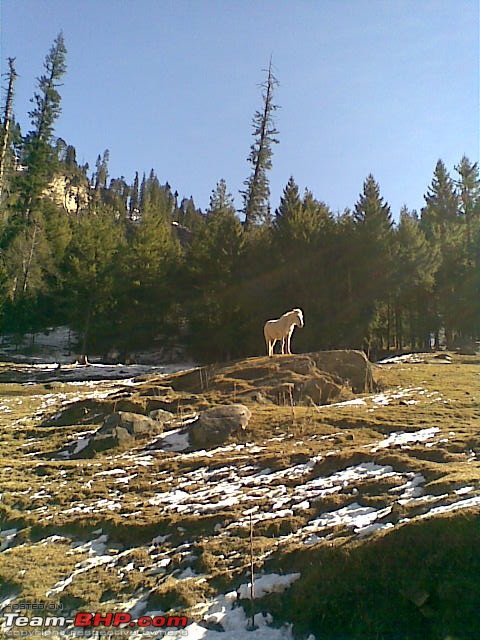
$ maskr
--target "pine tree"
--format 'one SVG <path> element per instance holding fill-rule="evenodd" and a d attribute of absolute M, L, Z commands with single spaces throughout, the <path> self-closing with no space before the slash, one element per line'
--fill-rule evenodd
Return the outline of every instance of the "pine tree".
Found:
<path fill-rule="evenodd" d="M 188 271 L 187 284 L 190 294 L 188 302 L 190 331 L 190 343 L 194 353 L 203 358 L 228 358 L 239 353 L 239 342 L 242 338 L 242 328 L 245 324 L 244 317 L 245 311 L 241 307 L 238 296 L 238 282 L 245 244 L 245 235 L 241 224 L 235 212 L 232 195 L 228 193 L 225 181 L 221 180 L 217 185 L 210 198 L 210 206 L 207 212 L 205 224 L 197 227 L 187 254 L 185 262 Z"/>
<path fill-rule="evenodd" d="M 279 142 L 277 138 L 278 132 L 274 124 L 273 115 L 278 106 L 273 103 L 273 95 L 275 87 L 279 84 L 272 71 L 272 63 L 270 59 L 266 82 L 262 85 L 263 91 L 262 95 L 263 103 L 263 108 L 255 113 L 253 120 L 253 133 L 255 141 L 251 148 L 248 161 L 252 166 L 252 175 L 244 182 L 246 189 L 242 193 L 244 203 L 243 212 L 245 216 L 245 229 L 254 224 L 259 224 L 269 221 L 270 215 L 269 198 L 270 194 L 269 183 L 267 172 L 272 168 L 272 145 Z"/>
<path fill-rule="evenodd" d="M 180 246 L 172 230 L 171 222 L 160 209 L 151 210 L 147 208 L 136 225 L 130 230 L 128 244 L 119 261 L 119 271 L 118 284 L 115 296 L 118 301 L 118 333 L 121 338 L 123 347 L 128 349 L 135 345 L 140 346 L 149 346 L 157 335 L 164 332 L 170 321 L 170 309 L 176 300 L 175 285 L 175 276 L 180 258 Z"/>
<path fill-rule="evenodd" d="M 357 328 L 356 343 L 364 347 L 369 353 L 371 349 L 377 350 L 388 346 L 390 342 L 389 327 L 389 317 L 392 264 L 392 229 L 393 223 L 389 206 L 380 195 L 380 188 L 371 173 L 364 182 L 363 190 L 355 206 L 353 214 L 355 233 L 355 256 L 357 267 L 353 279 L 353 290 L 357 305 Z"/>
<path fill-rule="evenodd" d="M 129 206 L 130 218 L 135 219 L 139 212 L 139 175 L 136 171 L 134 182 L 131 191 Z"/>
<path fill-rule="evenodd" d="M 460 177 L 456 184 L 457 185 L 459 200 L 459 208 L 461 213 L 465 219 L 467 238 L 467 248 L 469 259 L 473 264 L 475 253 L 472 242 L 472 224 L 474 224 L 474 220 L 480 218 L 480 181 L 478 163 L 471 163 L 467 157 L 463 156 L 459 164 L 455 168 Z"/>
<path fill-rule="evenodd" d="M 109 150 L 107 149 L 103 152 L 103 156 L 98 155 L 96 162 L 96 171 L 94 177 L 94 186 L 96 191 L 102 190 L 106 189 L 109 174 L 108 170 L 108 166 L 110 155 Z"/>
<path fill-rule="evenodd" d="M 43 193 L 50 181 L 58 163 L 55 151 L 50 144 L 52 138 L 54 122 L 60 113 L 60 96 L 57 90 L 66 68 L 65 59 L 66 49 L 60 33 L 45 60 L 45 74 L 38 79 L 39 90 L 32 100 L 35 107 L 30 113 L 33 129 L 23 142 L 22 159 L 28 170 L 16 174 L 13 184 L 15 198 L 7 224 L 3 232 L 2 244 L 5 250 L 7 270 L 11 278 L 14 313 L 21 317 L 20 308 L 31 308 L 37 295 L 43 295 L 48 287 L 48 279 L 55 270 L 56 262 L 54 236 L 51 232 L 51 227 L 61 224 L 57 208 L 46 201 Z M 33 322 L 33 311 L 31 317 Z"/>
<path fill-rule="evenodd" d="M 120 221 L 116 219 L 114 212 L 100 204 L 93 211 L 72 220 L 72 238 L 66 251 L 63 264 L 63 295 L 68 321 L 71 327 L 78 331 L 81 338 L 81 350 L 86 356 L 93 345 L 111 340 L 117 329 L 115 321 L 116 315 L 115 283 L 117 278 L 116 257 L 122 252 L 124 245 L 124 230 Z"/>
<path fill-rule="evenodd" d="M 428 239 L 431 239 L 436 236 L 440 238 L 445 233 L 449 223 L 456 221 L 459 207 L 458 197 L 455 190 L 455 186 L 442 160 L 438 160 L 436 165 L 432 182 L 424 198 L 426 202 L 426 206 L 422 210 L 421 223 Z"/>
<path fill-rule="evenodd" d="M 54 123 L 62 111 L 60 106 L 61 98 L 57 90 L 61 85 L 60 81 L 66 70 L 66 49 L 62 32 L 60 32 L 54 42 L 49 54 L 46 56 L 44 65 L 45 69 L 45 74 L 38 78 L 39 92 L 35 93 L 32 101 L 34 108 L 29 114 L 34 126 L 33 137 L 39 141 L 50 142 L 52 136 Z"/>
<path fill-rule="evenodd" d="M 284 190 L 280 200 L 280 204 L 275 213 L 274 225 L 278 234 L 279 239 L 286 236 L 288 242 L 290 239 L 292 229 L 299 223 L 302 212 L 302 203 L 299 193 L 299 189 L 292 175 Z"/>
<path fill-rule="evenodd" d="M 435 336 L 435 344 L 439 347 L 439 335 L 440 329 L 444 329 L 448 346 L 452 346 L 455 334 L 461 321 L 460 315 L 460 284 L 465 278 L 467 269 L 466 242 L 466 229 L 460 211 L 459 200 L 454 183 L 443 162 L 439 160 L 436 165 L 432 181 L 425 197 L 426 204 L 421 213 L 421 226 L 430 244 L 432 252 L 438 252 L 440 259 L 440 263 L 436 276 L 434 292 L 434 322 L 431 329 Z"/>
<path fill-rule="evenodd" d="M 395 330 L 395 348 L 402 350 L 408 341 L 410 349 L 423 348 L 428 345 L 432 319 L 432 297 L 435 281 L 435 275 L 439 265 L 439 254 L 433 250 L 420 226 L 416 212 L 410 213 L 404 206 L 400 213 L 400 220 L 394 235 L 394 258 Z"/>
<path fill-rule="evenodd" d="M 459 164 L 455 168 L 459 176 L 456 184 L 459 201 L 459 211 L 465 226 L 465 241 L 464 252 L 465 270 L 461 282 L 457 283 L 459 296 L 458 304 L 459 310 L 459 324 L 458 329 L 463 338 L 477 339 L 480 335 L 480 181 L 478 163 L 473 163 L 464 155 Z"/>
<path fill-rule="evenodd" d="M 211 192 L 209 211 L 207 214 L 213 214 L 216 212 L 221 212 L 225 210 L 235 211 L 233 199 L 233 195 L 227 192 L 227 186 L 225 180 L 222 178 L 217 184 L 215 189 Z"/>

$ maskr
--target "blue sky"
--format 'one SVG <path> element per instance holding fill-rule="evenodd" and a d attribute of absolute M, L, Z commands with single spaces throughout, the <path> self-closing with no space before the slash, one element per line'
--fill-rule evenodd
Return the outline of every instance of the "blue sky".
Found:
<path fill-rule="evenodd" d="M 204 209 L 218 180 L 224 177 L 239 209 L 242 205 L 239 193 L 250 170 L 246 160 L 252 140 L 251 117 L 261 105 L 260 85 L 271 54 L 280 85 L 275 94 L 280 144 L 274 147 L 273 166 L 270 176 L 272 209 L 276 208 L 288 177 L 293 174 L 301 190 L 307 187 L 336 212 L 355 205 L 367 174 L 373 173 L 396 218 L 402 204 L 419 210 L 439 157 L 452 172 L 464 153 L 475 162 L 479 157 L 479 6 L 475 0 L 1 0 L 1 73 L 6 72 L 6 57 L 16 57 L 17 81 L 14 111 L 25 133 L 30 127 L 28 112 L 45 57 L 60 29 L 64 31 L 68 68 L 61 91 L 63 111 L 55 133 L 77 148 L 77 159 L 94 167 L 97 154 L 110 149 L 110 177 L 124 176 L 131 183 L 136 170 L 148 172 L 153 166 L 162 182 L 168 181 L 181 197 L 193 195 L 196 204 Z"/>

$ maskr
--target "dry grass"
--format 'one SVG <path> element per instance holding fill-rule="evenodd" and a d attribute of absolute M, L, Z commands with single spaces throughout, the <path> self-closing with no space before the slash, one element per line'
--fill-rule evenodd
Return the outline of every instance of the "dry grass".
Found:
<path fill-rule="evenodd" d="M 147 410 L 153 401 L 166 402 L 180 415 L 220 403 L 241 401 L 252 410 L 248 429 L 235 443 L 258 445 L 253 455 L 248 445 L 214 455 L 182 456 L 165 452 L 151 453 L 148 466 L 142 465 L 142 444 L 131 452 L 106 451 L 91 459 L 59 460 L 51 457 L 85 431 L 101 424 L 101 415 L 87 423 L 45 427 L 45 417 L 54 413 L 73 390 L 67 385 L 51 390 L 42 385 L 0 385 L 0 401 L 11 411 L 0 414 L 0 483 L 3 493 L 0 503 L 0 529 L 19 528 L 13 547 L 0 554 L 0 579 L 6 586 L 1 593 L 21 590 L 21 597 L 45 601 L 48 589 L 72 573 L 76 564 L 89 556 L 69 553 L 72 541 L 96 538 L 92 532 L 100 528 L 108 537 L 112 557 L 129 552 L 110 566 L 99 566 L 78 574 L 58 597 L 73 608 L 81 605 L 99 611 L 108 603 L 117 608 L 140 592 L 147 594 L 150 608 L 190 609 L 217 590 L 235 587 L 248 576 L 249 531 L 233 525 L 228 536 L 216 532 L 240 521 L 246 504 L 235 504 L 207 515 L 167 513 L 148 501 L 171 489 L 174 479 L 204 468 L 212 471 L 227 466 L 256 465 L 259 469 L 282 470 L 319 456 L 319 461 L 303 480 L 331 474 L 366 460 L 393 467 L 397 472 L 422 473 L 427 493 L 438 495 L 468 486 L 480 487 L 479 441 L 480 431 L 480 367 L 475 359 L 453 357 L 452 364 L 398 364 L 375 367 L 374 376 L 385 393 L 414 389 L 386 405 L 375 403 L 371 394 L 364 396 L 366 405 L 311 406 L 279 406 L 250 394 L 257 376 L 263 375 L 270 362 L 233 363 L 221 371 L 210 369 L 183 381 L 185 389 L 173 391 L 174 379 L 150 378 L 129 392 L 122 388 L 123 399 Z M 418 570 L 392 562 L 382 569 L 373 558 L 384 547 L 402 556 L 413 542 L 409 530 L 415 531 L 414 540 L 421 540 L 427 564 L 439 555 L 429 557 L 428 541 L 438 528 L 455 532 L 455 552 L 463 554 L 459 565 L 448 565 L 451 577 L 428 587 L 429 606 L 438 618 L 440 609 L 448 613 L 445 629 L 456 630 L 451 600 L 467 585 L 478 593 L 478 584 L 455 575 L 468 554 L 463 536 L 471 536 L 471 517 L 463 514 L 440 519 L 445 525 L 417 521 L 358 543 L 351 529 L 333 531 L 313 549 L 288 538 L 313 518 L 353 502 L 350 492 L 340 492 L 310 505 L 310 509 L 291 516 L 258 522 L 255 526 L 256 571 L 266 562 L 267 570 L 302 570 L 302 578 L 284 598 L 271 598 L 271 610 L 295 623 L 299 633 L 314 631 L 327 639 L 326 630 L 356 633 L 366 629 L 362 638 L 434 638 L 439 626 L 423 623 L 410 636 L 390 635 L 382 617 L 388 609 L 385 599 L 374 600 L 389 579 L 398 581 L 394 592 L 409 623 L 419 607 L 409 604 L 424 587 L 424 571 L 406 596 L 405 584 Z M 381 507 L 391 502 L 391 489 L 398 485 L 398 479 L 358 482 L 356 500 L 367 506 Z M 422 443 L 371 450 L 393 432 L 434 428 L 438 428 L 434 446 L 427 447 Z M 416 517 L 418 507 L 397 506 L 397 519 Z M 189 566 L 205 579 L 178 580 L 179 573 Z M 131 477 L 128 483 L 119 483 L 117 473 L 97 475 L 120 468 Z M 42 544 L 41 540 L 56 533 L 70 539 Z M 342 572 L 351 576 L 351 589 L 337 583 Z M 340 612 L 355 608 L 355 616 L 348 625 Z M 170 557 L 170 563 L 156 572 L 162 552 Z M 285 486 L 294 491 L 296 479 L 285 476 Z M 76 387 L 75 396 L 92 391 L 90 387 Z M 169 536 L 162 544 L 152 545 L 153 537 Z M 261 509 L 267 498 L 259 495 L 255 505 Z M 191 393 L 192 385 L 200 385 L 203 393 Z M 383 613 L 375 618 L 368 610 L 372 607 Z M 121 509 L 109 508 L 107 501 L 121 504 Z M 430 621 L 428 606 L 420 616 Z M 374 583 L 378 570 L 384 582 Z M 359 598 L 369 594 L 361 608 Z M 305 615 L 306 601 L 312 604 Z M 420 551 L 414 561 L 422 562 Z"/>

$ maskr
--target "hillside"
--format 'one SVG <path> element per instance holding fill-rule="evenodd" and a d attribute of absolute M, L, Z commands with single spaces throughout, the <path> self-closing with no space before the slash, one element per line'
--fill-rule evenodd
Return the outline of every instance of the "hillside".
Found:
<path fill-rule="evenodd" d="M 478 527 L 480 496 L 479 433 L 480 429 L 479 358 L 449 354 L 416 354 L 373 366 L 358 352 L 320 352 L 289 357 L 253 358 L 166 376 L 150 373 L 122 381 L 67 381 L 59 370 L 56 381 L 41 379 L 25 384 L 4 370 L 0 387 L 1 462 L 0 605 L 4 613 L 19 600 L 62 604 L 64 613 L 80 611 L 130 611 L 133 617 L 171 612 L 189 617 L 188 638 L 312 638 L 334 640 L 474 638 L 480 625 L 479 602 L 480 537 Z M 218 419 L 212 408 L 233 404 L 245 407 L 239 424 Z M 256 599 L 249 602 L 251 522 Z M 132 639 L 144 636 L 138 627 L 127 636 Z M 253 612 L 257 629 L 246 631 Z"/>

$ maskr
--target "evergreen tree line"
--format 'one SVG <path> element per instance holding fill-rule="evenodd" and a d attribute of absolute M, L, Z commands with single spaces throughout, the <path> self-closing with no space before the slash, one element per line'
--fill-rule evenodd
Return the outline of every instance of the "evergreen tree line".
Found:
<path fill-rule="evenodd" d="M 242 193 L 245 222 L 241 222 L 224 179 L 217 183 L 205 213 L 197 208 L 192 198 L 182 199 L 152 171 L 148 176 L 136 174 L 133 181 L 108 177 L 109 152 L 99 155 L 93 172 L 77 163 L 75 147 L 54 136 L 54 123 L 60 113 L 59 87 L 66 68 L 66 47 L 60 33 L 46 58 L 29 114 L 33 129 L 23 136 L 12 111 L 15 71 L 14 59 L 9 60 L 8 86 L 1 126 L 0 189 L 0 331 L 20 334 L 66 323 L 79 333 L 82 353 L 105 352 L 115 346 L 123 355 L 147 347 L 182 343 L 194 357 L 211 360 L 263 353 L 262 323 L 296 306 L 304 309 L 306 326 L 296 334 L 295 349 L 305 351 L 331 348 L 362 348 L 373 356 L 392 349 L 425 349 L 444 332 L 447 344 L 480 338 L 480 180 L 478 166 L 463 156 L 452 177 L 442 160 L 438 160 L 420 215 L 403 207 L 397 225 L 373 175 L 368 176 L 354 208 L 337 214 L 307 189 L 302 195 L 293 177 L 287 183 L 277 208 L 272 213 L 269 200 L 268 172 L 278 133 L 274 124 L 273 91 L 277 84 L 270 64 L 263 90 L 262 107 L 253 118 L 254 141 L 248 160 L 253 170 Z M 76 192 L 76 206 L 68 211 L 52 196 L 51 183 L 55 177 Z"/>

